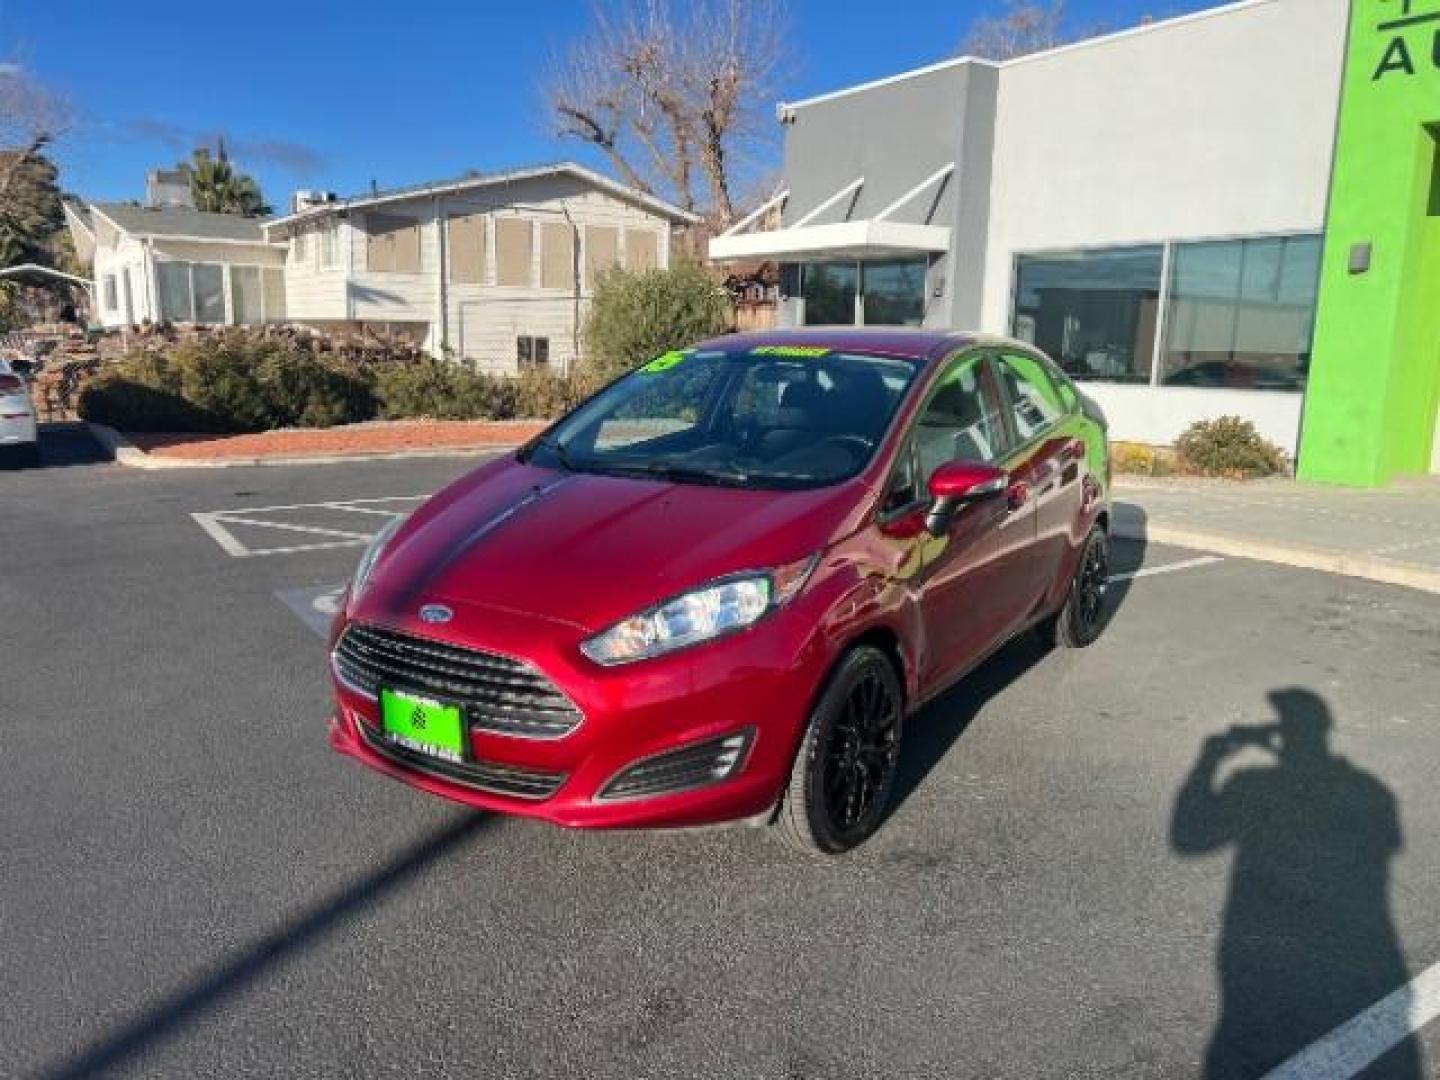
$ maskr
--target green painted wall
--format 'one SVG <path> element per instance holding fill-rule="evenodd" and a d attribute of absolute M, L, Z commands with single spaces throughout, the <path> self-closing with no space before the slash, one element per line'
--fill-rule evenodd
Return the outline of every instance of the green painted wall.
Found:
<path fill-rule="evenodd" d="M 1428 472 L 1440 389 L 1440 142 L 1440 0 L 1352 0 L 1350 41 L 1343 87 L 1315 340 L 1299 457 L 1300 476 L 1308 480 L 1360 486 L 1380 486 L 1400 474 Z M 1352 245 L 1372 244 L 1370 270 L 1352 274 L 1350 267 Z"/>

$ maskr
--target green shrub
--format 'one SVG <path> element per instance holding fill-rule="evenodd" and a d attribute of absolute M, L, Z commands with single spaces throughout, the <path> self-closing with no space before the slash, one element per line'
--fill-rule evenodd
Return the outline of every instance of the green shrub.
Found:
<path fill-rule="evenodd" d="M 598 283 L 584 330 L 586 365 L 594 377 L 609 380 L 661 354 L 725 332 L 731 325 L 730 302 L 725 292 L 711 280 L 703 268 L 693 263 L 682 263 L 672 268 L 633 273 L 616 269 L 604 275 Z"/>
<path fill-rule="evenodd" d="M 469 419 L 505 419 L 514 415 L 514 393 L 502 380 L 475 373 L 452 362 L 440 360 L 427 360 L 416 364 L 387 366 L 377 372 L 374 390 L 379 406 L 379 415 L 386 419 L 422 418 L 464 420 Z"/>
<path fill-rule="evenodd" d="M 1283 450 L 1261 437 L 1251 422 L 1234 416 L 1227 416 L 1212 420 L 1195 422 L 1176 441 L 1175 449 L 1181 465 L 1189 471 L 1200 475 L 1239 478 L 1253 478 L 1274 475 L 1288 470 L 1288 461 Z"/>
<path fill-rule="evenodd" d="M 184 343 L 167 352 L 139 351 L 103 371 L 80 393 L 80 416 L 132 431 L 181 431 L 246 432 L 296 426 L 328 426 L 367 419 L 374 415 L 375 405 L 367 376 L 325 363 L 308 350 L 286 341 L 256 341 L 239 334 L 223 334 Z"/>

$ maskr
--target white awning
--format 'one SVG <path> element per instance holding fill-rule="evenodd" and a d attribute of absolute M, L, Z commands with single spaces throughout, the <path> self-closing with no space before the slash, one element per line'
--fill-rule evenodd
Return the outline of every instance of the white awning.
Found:
<path fill-rule="evenodd" d="M 870 259 L 949 252 L 952 233 L 950 227 L 870 219 L 715 237 L 709 244 L 709 257 L 716 261 L 752 260 L 817 261 L 825 259 Z"/>

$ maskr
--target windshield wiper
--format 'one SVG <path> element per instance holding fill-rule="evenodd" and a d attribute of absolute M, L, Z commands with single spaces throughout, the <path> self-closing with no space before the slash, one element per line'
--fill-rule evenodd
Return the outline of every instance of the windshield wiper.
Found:
<path fill-rule="evenodd" d="M 746 486 L 750 480 L 749 474 L 735 469 L 719 468 L 705 468 L 664 460 L 658 460 L 643 464 L 643 471 L 651 475 L 679 482 L 704 483 L 734 486 Z"/>

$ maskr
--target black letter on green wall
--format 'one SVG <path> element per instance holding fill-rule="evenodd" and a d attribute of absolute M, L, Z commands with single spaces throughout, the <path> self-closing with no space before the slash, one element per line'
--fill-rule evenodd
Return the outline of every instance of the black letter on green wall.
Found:
<path fill-rule="evenodd" d="M 1371 81 L 1378 81 L 1383 77 L 1393 71 L 1402 71 L 1409 75 L 1415 75 L 1415 70 L 1409 50 L 1404 37 L 1395 37 L 1388 46 L 1380 64 Z"/>

